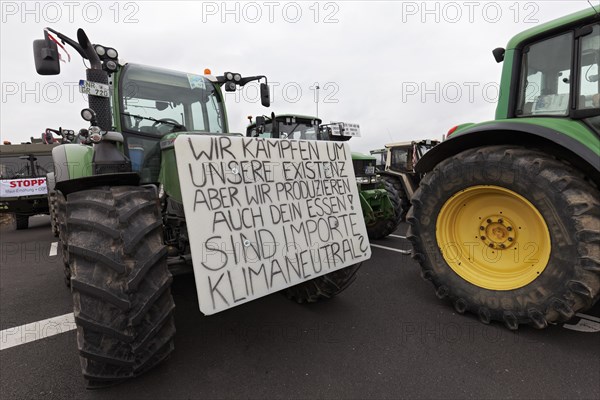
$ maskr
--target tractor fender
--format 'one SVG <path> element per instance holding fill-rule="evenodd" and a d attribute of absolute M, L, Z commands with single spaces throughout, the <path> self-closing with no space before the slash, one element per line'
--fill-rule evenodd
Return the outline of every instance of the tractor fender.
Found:
<path fill-rule="evenodd" d="M 139 174 L 132 172 L 126 172 L 124 173 L 101 174 L 99 175 L 89 176 L 61 181 L 56 183 L 56 189 L 66 196 L 72 193 L 80 191 L 87 190 L 102 186 L 140 186 L 140 178 Z"/>
<path fill-rule="evenodd" d="M 54 175 L 56 183 L 68 180 L 92 175 L 92 167 L 93 147 L 79 144 L 63 144 L 52 149 L 52 157 L 54 165 Z"/>
<path fill-rule="evenodd" d="M 52 155 L 55 170 L 54 171 L 55 188 L 60 191 L 65 195 L 75 192 L 101 186 L 122 186 L 127 185 L 134 186 L 138 186 L 140 182 L 139 174 L 130 172 L 107 174 L 93 175 L 93 158 L 94 152 L 91 146 L 76 144 L 65 144 L 53 148 Z"/>
<path fill-rule="evenodd" d="M 420 159 L 415 167 L 417 173 L 426 173 L 432 171 L 437 164 L 465 150 L 482 146 L 501 145 L 509 144 L 539 149 L 569 163 L 582 172 L 597 185 L 600 186 L 600 158 L 593 150 L 577 140 L 556 130 L 546 127 L 527 123 L 511 122 L 496 122 L 483 125 L 472 126 L 432 148 Z"/>

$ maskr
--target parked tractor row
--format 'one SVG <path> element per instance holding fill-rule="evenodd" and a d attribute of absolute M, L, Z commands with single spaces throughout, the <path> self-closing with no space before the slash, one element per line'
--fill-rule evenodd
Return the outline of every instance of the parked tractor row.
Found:
<path fill-rule="evenodd" d="M 262 105 L 270 106 L 267 78 L 227 72 L 220 76 L 190 74 L 130 63 L 122 64 L 115 48 L 92 43 L 81 28 L 76 41 L 48 27 L 34 45 L 36 69 L 42 75 L 60 74 L 58 41 L 75 49 L 89 64 L 79 89 L 89 97 L 89 107 L 80 112 L 90 127 L 79 132 L 77 142 L 53 147 L 53 219 L 62 246 L 67 282 L 71 286 L 82 371 L 89 387 L 102 387 L 139 375 L 166 359 L 172 351 L 175 326 L 170 288 L 173 274 L 194 273 L 201 310 L 208 315 L 279 290 L 300 303 L 335 297 L 352 283 L 362 262 L 371 256 L 367 238 L 384 238 L 406 218 L 414 259 L 420 263 L 423 277 L 433 283 L 437 297 L 450 300 L 459 313 L 472 312 L 483 322 L 501 321 L 512 330 L 524 323 L 539 328 L 564 321 L 598 301 L 600 290 L 600 121 L 598 65 L 600 60 L 600 18 L 591 8 L 529 29 L 511 39 L 505 49 L 493 50 L 496 61 L 504 63 L 496 118 L 489 122 L 463 124 L 451 129 L 443 142 L 428 141 L 393 144 L 371 156 L 351 154 L 345 142 L 356 128 L 348 124 L 324 124 L 317 118 L 291 114 L 256 118 L 244 136 L 230 133 L 222 90 L 233 91 L 252 81 L 259 81 Z M 376 168 L 376 155 L 385 159 Z"/>
<path fill-rule="evenodd" d="M 376 158 L 368 155 L 353 152 L 351 156 L 359 194 L 361 207 L 367 230 L 369 239 L 381 239 L 392 233 L 398 228 L 402 214 L 401 198 L 393 185 L 385 180 L 382 180 L 376 169 Z M 357 124 L 337 123 L 323 124 L 321 119 L 315 117 L 292 114 L 273 115 L 270 117 L 258 116 L 255 123 L 251 123 L 247 128 L 246 136 L 280 139 L 309 140 L 318 140 L 340 142 L 344 142 L 360 135 L 360 130 Z"/>

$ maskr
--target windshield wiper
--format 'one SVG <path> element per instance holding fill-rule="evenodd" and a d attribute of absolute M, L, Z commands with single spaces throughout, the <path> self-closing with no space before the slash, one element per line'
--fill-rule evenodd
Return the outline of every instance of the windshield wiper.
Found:
<path fill-rule="evenodd" d="M 121 113 L 122 115 L 129 116 L 134 118 L 138 118 L 152 121 L 162 123 L 168 124 L 180 129 L 186 129 L 184 125 L 174 122 L 171 121 L 167 119 L 158 119 L 151 117 L 149 117 L 127 113 Z"/>

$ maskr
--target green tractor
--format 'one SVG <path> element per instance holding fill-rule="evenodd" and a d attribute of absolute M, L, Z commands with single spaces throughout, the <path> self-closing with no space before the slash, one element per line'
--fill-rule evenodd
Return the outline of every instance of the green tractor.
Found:
<path fill-rule="evenodd" d="M 381 239 L 393 233 L 399 226 L 402 214 L 401 201 L 398 193 L 391 181 L 381 179 L 376 170 L 376 157 L 355 152 L 351 155 L 359 193 L 361 206 L 369 238 L 373 240 Z M 315 117 L 293 114 L 284 114 L 278 115 L 272 114 L 271 117 L 259 116 L 247 128 L 246 137 L 255 137 L 278 138 L 298 140 L 346 141 L 361 134 L 358 125 L 354 124 L 339 123 L 323 124 L 321 119 Z"/>
<path fill-rule="evenodd" d="M 426 153 L 416 165 L 416 172 L 426 174 L 411 200 L 412 206 L 407 217 L 414 258 L 420 263 L 423 277 L 433 283 L 438 297 L 450 299 L 458 313 L 471 312 L 483 322 L 500 321 L 513 330 L 524 324 L 539 328 L 569 320 L 578 312 L 590 307 L 598 300 L 600 289 L 600 110 L 599 102 L 600 15 L 590 8 L 532 28 L 517 35 L 509 41 L 506 49 L 498 48 L 493 51 L 496 62 L 503 62 L 500 95 L 494 121 L 463 124 L 449 130 L 446 140 Z"/>
<path fill-rule="evenodd" d="M 264 76 L 245 77 L 229 72 L 215 78 L 207 69 L 202 76 L 135 64 L 120 65 L 116 49 L 91 43 L 83 29 L 78 29 L 76 41 L 50 28 L 44 29 L 44 39 L 34 41 L 35 70 L 42 75 L 60 74 L 58 41 L 75 49 L 89 64 L 85 80 L 80 80 L 80 92 L 88 95 L 89 105 L 80 115 L 92 126 L 79 131 L 77 143 L 59 145 L 52 150 L 59 229 L 67 280 L 72 292 L 78 346 L 83 375 L 90 389 L 110 385 L 141 374 L 168 357 L 174 349 L 174 304 L 170 290 L 172 275 L 186 273 L 196 281 L 200 310 L 208 315 L 279 290 L 298 303 L 328 299 L 340 293 L 352 283 L 362 262 L 371 256 L 361 215 L 350 210 L 359 207 L 357 191 L 343 177 L 352 168 L 348 148 L 325 143 L 308 147 L 277 141 L 247 139 L 243 135 L 229 133 L 222 89 L 233 91 L 249 82 L 264 80 L 260 85 L 262 105 L 269 106 L 269 89 Z M 313 188 L 326 181 L 330 189 L 335 176 L 340 195 L 317 196 L 297 202 L 294 198 L 296 188 Z M 283 174 L 309 165 L 326 179 L 282 179 Z M 336 207 L 337 215 L 306 217 L 308 204 L 313 207 L 307 212 L 318 212 L 318 206 Z M 277 165 L 256 155 L 268 151 L 281 158 Z M 291 198 L 285 205 L 270 201 L 276 195 Z M 311 160 L 300 163 L 286 160 L 307 154 Z M 202 220 L 203 215 L 210 215 L 214 220 Z M 255 151 L 252 158 L 245 153 Z"/>
<path fill-rule="evenodd" d="M 415 172 L 414 167 L 423 155 L 440 142 L 432 139 L 416 141 L 387 144 L 384 149 L 371 150 L 370 154 L 377 158 L 376 167 L 383 180 L 391 184 L 398 194 L 400 198 L 401 210 L 401 221 L 405 221 L 406 215 L 410 207 L 410 199 L 417 188 L 423 175 Z"/>

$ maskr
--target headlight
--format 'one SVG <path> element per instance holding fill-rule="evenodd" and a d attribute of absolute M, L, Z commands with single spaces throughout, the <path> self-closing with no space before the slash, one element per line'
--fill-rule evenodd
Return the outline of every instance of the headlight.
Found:
<path fill-rule="evenodd" d="M 98 56 L 102 57 L 106 54 L 106 50 L 103 46 L 99 45 L 97 45 L 96 47 L 95 45 L 95 50 L 98 55 Z"/>
<path fill-rule="evenodd" d="M 106 50 L 106 54 L 109 58 L 116 59 L 118 57 L 118 53 L 115 49 L 111 48 L 107 48 Z"/>
<path fill-rule="evenodd" d="M 372 182 L 372 178 L 374 177 L 356 177 L 356 182 L 359 184 L 369 184 Z"/>

